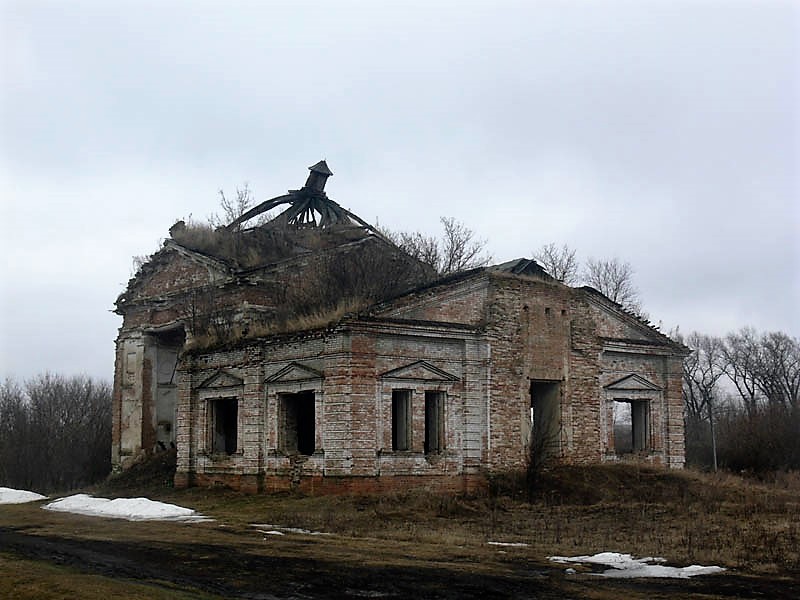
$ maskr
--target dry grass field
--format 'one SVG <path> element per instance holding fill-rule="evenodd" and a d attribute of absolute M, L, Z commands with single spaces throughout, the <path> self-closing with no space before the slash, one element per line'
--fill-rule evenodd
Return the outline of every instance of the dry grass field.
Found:
<path fill-rule="evenodd" d="M 16 598 L 333 598 L 343 597 L 442 598 L 800 598 L 800 475 L 786 474 L 761 482 L 734 476 L 662 471 L 634 466 L 561 467 L 542 474 L 532 498 L 520 485 L 524 478 L 511 476 L 493 481 L 490 492 L 477 496 L 445 496 L 414 490 L 397 495 L 305 497 L 290 494 L 246 495 L 219 489 L 174 490 L 169 485 L 169 464 L 143 469 L 91 491 L 102 496 L 143 496 L 192 508 L 215 520 L 201 523 L 133 522 L 42 511 L 37 504 L 0 506 L 0 596 Z M 592 554 L 603 551 L 625 552 L 638 556 L 662 556 L 672 565 L 721 565 L 727 572 L 685 580 L 615 580 L 599 578 L 587 567 L 577 566 L 577 574 L 566 574 L 565 566 L 549 562 L 547 556 Z"/>

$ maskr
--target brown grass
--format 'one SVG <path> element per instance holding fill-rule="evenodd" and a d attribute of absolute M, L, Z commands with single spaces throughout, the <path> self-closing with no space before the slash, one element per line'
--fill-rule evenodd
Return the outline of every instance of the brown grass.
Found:
<path fill-rule="evenodd" d="M 89 491 L 108 497 L 144 496 L 193 508 L 216 520 L 205 524 L 137 523 L 41 511 L 34 503 L 0 509 L 0 531 L 19 531 L 49 539 L 64 538 L 99 553 L 107 542 L 134 549 L 126 557 L 150 557 L 143 565 L 157 570 L 161 551 L 171 558 L 155 582 L 150 596 L 142 581 L 119 580 L 113 572 L 82 572 L 79 561 L 60 566 L 7 553 L 0 555 L 0 595 L 12 589 L 10 597 L 170 597 L 170 572 L 198 586 L 198 594 L 187 588 L 173 597 L 231 596 L 216 585 L 253 587 L 267 576 L 270 591 L 291 590 L 299 580 L 331 591 L 329 595 L 308 592 L 307 597 L 334 597 L 339 580 L 353 581 L 372 572 L 368 590 L 386 590 L 386 572 L 400 578 L 400 591 L 426 585 L 419 597 L 472 597 L 485 584 L 508 587 L 487 597 L 661 598 L 792 597 L 788 590 L 800 583 L 800 474 L 780 474 L 768 482 L 756 482 L 728 474 L 665 471 L 626 465 L 556 468 L 543 472 L 533 499 L 529 502 L 522 473 L 493 479 L 490 493 L 473 496 L 431 493 L 420 490 L 385 495 L 309 497 L 296 494 L 248 495 L 222 489 L 173 490 L 169 477 L 175 459 L 167 452 Z M 623 582 L 564 576 L 563 568 L 548 562 L 546 556 L 588 554 L 617 550 L 640 556 L 664 556 L 672 565 L 717 564 L 729 568 L 727 575 L 685 582 Z M 260 534 L 254 523 L 327 532 L 330 536 L 291 534 L 281 537 Z M 281 564 L 280 570 L 251 571 L 251 564 Z M 463 596 L 449 584 L 455 579 L 471 586 Z M 488 541 L 525 543 L 523 547 L 492 546 Z M 306 576 L 309 559 L 315 565 L 313 582 Z"/>
<path fill-rule="evenodd" d="M 176 242 L 189 249 L 218 258 L 240 268 L 253 268 L 282 261 L 306 250 L 304 242 L 310 237 L 318 247 L 331 243 L 330 235 L 324 235 L 314 230 L 308 233 L 288 230 L 284 228 L 266 228 L 260 227 L 244 230 L 229 230 L 206 223 L 191 221 L 185 222 L 185 227 L 172 230 L 172 237 Z"/>
<path fill-rule="evenodd" d="M 365 496 L 309 497 L 288 494 L 250 495 L 207 489 L 172 490 L 163 486 L 153 492 L 162 499 L 193 507 L 231 525 L 246 527 L 248 523 L 262 523 L 324 531 L 343 536 L 485 549 L 487 541 L 522 542 L 529 545 L 522 550 L 512 550 L 540 559 L 552 554 L 572 555 L 611 551 L 627 552 L 640 556 L 662 556 L 674 564 L 715 564 L 759 574 L 787 572 L 800 573 L 800 475 L 793 473 L 776 476 L 771 483 L 758 482 L 729 474 L 712 475 L 689 471 L 680 472 L 625 465 L 582 467 L 558 467 L 545 472 L 532 502 L 522 488 L 523 474 L 494 479 L 489 493 L 478 496 L 444 495 L 415 490 L 400 494 Z"/>
<path fill-rule="evenodd" d="M 193 336 L 187 343 L 186 348 L 191 351 L 202 351 L 265 337 L 283 335 L 299 332 L 326 329 L 335 325 L 346 315 L 356 313 L 362 309 L 369 303 L 365 300 L 356 298 L 345 298 L 338 301 L 334 307 L 324 307 L 313 310 L 306 314 L 293 315 L 283 319 L 277 319 L 264 322 L 243 324 L 234 322 L 222 334 L 209 331 Z"/>

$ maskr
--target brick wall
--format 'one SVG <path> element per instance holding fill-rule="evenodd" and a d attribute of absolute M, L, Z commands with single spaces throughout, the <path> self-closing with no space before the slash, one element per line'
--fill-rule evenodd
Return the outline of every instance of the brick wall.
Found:
<path fill-rule="evenodd" d="M 679 355 L 646 327 L 586 292 L 550 281 L 491 270 L 414 292 L 385 305 L 368 319 L 344 321 L 338 328 L 243 342 L 236 348 L 184 354 L 178 368 L 176 442 L 178 449 L 177 485 L 217 483 L 252 490 L 309 487 L 315 489 L 385 489 L 413 481 L 461 489 L 472 486 L 487 472 L 525 467 L 531 431 L 531 383 L 558 386 L 558 451 L 563 461 L 584 463 L 615 459 L 610 449 L 608 383 L 635 372 L 659 388 L 650 405 L 652 460 L 673 467 L 682 466 L 684 454 Z M 154 441 L 148 339 L 144 332 L 150 327 L 187 320 L 191 286 L 220 279 L 205 266 L 182 257 L 165 263 L 139 290 L 141 302 L 125 306 L 115 362 L 113 448 L 114 465 L 149 448 Z M 282 445 L 282 394 L 314 392 L 314 453 L 306 457 L 291 456 Z M 274 276 L 266 272 L 249 275 L 259 286 L 222 285 L 215 296 L 216 308 L 235 307 L 242 317 L 256 307 L 264 316 L 275 301 Z M 210 451 L 211 406 L 218 398 L 235 398 L 238 404 L 237 450 L 232 456 Z M 445 393 L 443 451 L 427 456 L 423 450 L 426 390 Z M 410 389 L 412 436 L 410 450 L 392 451 L 392 389 Z M 165 292 L 157 303 L 144 296 Z"/>

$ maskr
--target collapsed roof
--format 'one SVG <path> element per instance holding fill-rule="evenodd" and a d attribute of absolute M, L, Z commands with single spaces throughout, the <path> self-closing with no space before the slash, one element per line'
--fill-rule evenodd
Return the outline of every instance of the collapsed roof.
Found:
<path fill-rule="evenodd" d="M 379 230 L 328 197 L 324 189 L 326 181 L 332 174 L 324 159 L 309 168 L 310 173 L 304 186 L 298 190 L 290 190 L 286 194 L 269 199 L 248 210 L 225 226 L 216 228 L 206 224 L 188 224 L 180 220 L 169 229 L 172 239 L 183 247 L 221 260 L 232 267 L 240 269 L 253 269 L 280 262 L 305 253 L 329 249 L 371 238 L 397 249 Z M 265 222 L 246 228 L 248 223 L 276 208 L 285 207 L 281 213 Z"/>

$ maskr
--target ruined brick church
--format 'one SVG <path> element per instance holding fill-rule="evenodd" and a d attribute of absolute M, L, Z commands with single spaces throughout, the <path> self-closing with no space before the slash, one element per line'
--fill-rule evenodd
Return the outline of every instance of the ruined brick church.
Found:
<path fill-rule="evenodd" d="M 522 259 L 439 277 L 430 267 L 407 254 L 376 229 L 329 198 L 323 188 L 331 174 L 324 161 L 312 166 L 305 187 L 262 203 L 221 229 L 176 222 L 162 248 L 143 264 L 115 305 L 123 320 L 116 343 L 112 463 L 122 469 L 145 454 L 177 447 L 176 486 L 225 485 L 248 491 L 296 489 L 321 492 L 386 490 L 410 486 L 466 491 L 483 486 L 489 473 L 523 468 L 532 453 L 569 463 L 635 460 L 679 469 L 685 462 L 680 368 L 686 349 L 590 287 L 572 288 L 552 278 L 534 260 Z M 616 427 L 615 415 L 622 410 L 627 416 L 627 428 Z M 266 211 L 282 210 L 275 218 L 264 219 Z"/>

